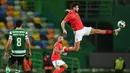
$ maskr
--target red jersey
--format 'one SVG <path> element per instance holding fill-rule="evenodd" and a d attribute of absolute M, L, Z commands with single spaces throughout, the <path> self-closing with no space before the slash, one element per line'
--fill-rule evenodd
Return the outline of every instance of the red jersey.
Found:
<path fill-rule="evenodd" d="M 58 53 L 54 51 L 53 52 L 51 58 L 52 61 L 56 60 L 60 60 L 61 59 L 61 55 Z M 56 49 L 56 47 L 60 50 L 62 50 L 62 43 L 58 42 L 56 42 L 54 46 L 54 49 Z"/>
<path fill-rule="evenodd" d="M 73 11 L 70 11 L 66 16 L 64 20 L 65 21 L 70 23 L 72 28 L 74 31 L 82 29 L 84 27 L 80 17 L 78 13 Z"/>

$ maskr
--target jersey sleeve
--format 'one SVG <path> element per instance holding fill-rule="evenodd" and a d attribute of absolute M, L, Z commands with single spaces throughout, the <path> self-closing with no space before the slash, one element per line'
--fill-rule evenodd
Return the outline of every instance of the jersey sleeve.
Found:
<path fill-rule="evenodd" d="M 57 44 L 55 44 L 54 46 L 54 50 L 56 48 L 59 48 Z"/>
<path fill-rule="evenodd" d="M 58 48 L 59 51 L 60 49 L 59 48 L 59 44 L 56 43 L 54 47 L 54 49 Z"/>
<path fill-rule="evenodd" d="M 25 40 L 29 39 L 28 34 L 28 32 L 26 32 L 25 35 Z"/>
<path fill-rule="evenodd" d="M 73 17 L 72 18 L 72 13 L 68 13 L 64 19 L 65 23 L 66 22 L 70 21 Z"/>
<path fill-rule="evenodd" d="M 13 40 L 12 33 L 10 30 L 9 35 L 9 39 L 12 40 Z"/>

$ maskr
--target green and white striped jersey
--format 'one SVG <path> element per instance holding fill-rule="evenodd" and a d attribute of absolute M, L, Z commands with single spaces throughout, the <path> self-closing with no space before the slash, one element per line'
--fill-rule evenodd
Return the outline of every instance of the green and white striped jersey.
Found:
<path fill-rule="evenodd" d="M 13 40 L 12 41 L 11 47 L 12 45 L 11 54 L 14 56 L 19 56 L 17 57 L 21 56 L 25 56 L 26 54 L 26 46 L 25 42 L 26 44 L 26 39 L 30 39 L 28 37 L 28 33 L 23 29 L 21 28 L 17 28 L 14 30 L 10 31 L 9 35 L 9 39 Z"/>

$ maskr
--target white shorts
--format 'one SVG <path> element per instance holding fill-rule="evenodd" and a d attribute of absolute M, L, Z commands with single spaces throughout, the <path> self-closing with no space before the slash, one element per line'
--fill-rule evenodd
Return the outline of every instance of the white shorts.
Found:
<path fill-rule="evenodd" d="M 65 61 L 59 60 L 54 60 L 56 61 L 52 61 L 54 67 L 61 66 L 67 63 L 63 62 Z"/>
<path fill-rule="evenodd" d="M 75 42 L 78 42 L 82 40 L 83 36 L 88 35 L 89 35 L 92 29 L 92 27 L 84 27 L 84 28 L 80 30 L 74 31 L 75 37 Z"/>

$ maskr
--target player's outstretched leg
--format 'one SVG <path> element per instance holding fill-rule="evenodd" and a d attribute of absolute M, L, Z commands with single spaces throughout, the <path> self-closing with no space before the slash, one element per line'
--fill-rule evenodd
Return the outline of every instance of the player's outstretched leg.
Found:
<path fill-rule="evenodd" d="M 102 34 L 106 35 L 104 34 L 109 35 L 107 34 L 114 35 L 112 34 L 117 35 L 118 34 L 121 29 L 122 28 L 118 28 L 114 30 L 105 30 L 92 28 L 91 32 L 89 33 L 92 34 Z"/>

